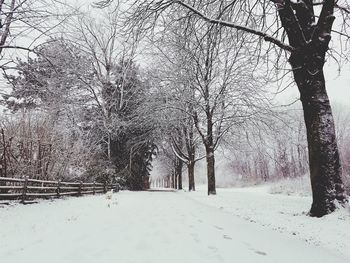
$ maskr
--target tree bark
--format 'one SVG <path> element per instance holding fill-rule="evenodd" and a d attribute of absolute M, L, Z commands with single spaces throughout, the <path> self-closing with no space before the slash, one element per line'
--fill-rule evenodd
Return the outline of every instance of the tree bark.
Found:
<path fill-rule="evenodd" d="M 179 189 L 177 188 L 178 186 L 178 175 L 175 169 L 174 176 L 174 189 Z"/>
<path fill-rule="evenodd" d="M 183 189 L 182 186 L 182 170 L 183 164 L 182 160 L 178 159 L 177 160 L 176 174 L 177 178 L 177 189 L 181 190 Z"/>
<path fill-rule="evenodd" d="M 195 185 L 194 174 L 194 170 L 195 162 L 191 160 L 190 160 L 187 165 L 188 169 L 189 188 L 189 191 L 195 191 Z"/>
<path fill-rule="evenodd" d="M 174 169 L 171 173 L 171 188 L 176 189 L 176 173 Z"/>
<path fill-rule="evenodd" d="M 310 49 L 306 51 L 291 55 L 290 60 L 293 70 L 294 77 L 300 92 L 304 115 L 304 119 L 306 127 L 309 155 L 310 176 L 312 189 L 313 201 L 309 215 L 317 217 L 321 217 L 332 212 L 336 209 L 336 201 L 343 204 L 347 202 L 341 176 L 341 167 L 335 132 L 334 121 L 330 104 L 326 90 L 323 70 L 324 56 L 320 56 L 317 52 L 312 53 Z"/>
<path fill-rule="evenodd" d="M 215 173 L 215 159 L 213 146 L 212 145 L 210 146 L 206 146 L 206 153 L 207 167 L 207 171 L 208 189 L 208 195 L 215 195 L 216 193 Z"/>
<path fill-rule="evenodd" d="M 215 162 L 214 149 L 213 128 L 212 112 L 209 105 L 209 100 L 207 99 L 206 111 L 207 125 L 207 135 L 203 140 L 205 146 L 206 152 L 207 169 L 208 191 L 208 195 L 216 195 L 215 171 Z"/>

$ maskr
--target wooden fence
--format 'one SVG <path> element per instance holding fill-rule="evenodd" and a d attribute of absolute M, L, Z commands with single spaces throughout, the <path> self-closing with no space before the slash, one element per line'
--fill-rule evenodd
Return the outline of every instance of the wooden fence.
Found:
<path fill-rule="evenodd" d="M 23 179 L 16 178 L 12 178 L 0 177 L 0 200 L 20 200 L 24 203 L 28 200 L 32 200 L 38 198 L 59 198 L 63 196 L 80 196 L 86 194 L 90 194 L 105 193 L 110 190 L 118 188 L 116 184 L 91 183 L 73 182 L 50 181 L 31 179 L 27 177 Z"/>

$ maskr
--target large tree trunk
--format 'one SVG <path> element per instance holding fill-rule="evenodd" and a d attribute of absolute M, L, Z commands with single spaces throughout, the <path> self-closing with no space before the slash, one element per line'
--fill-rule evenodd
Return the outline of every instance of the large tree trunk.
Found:
<path fill-rule="evenodd" d="M 187 165 L 188 171 L 189 188 L 189 191 L 195 191 L 195 187 L 194 172 L 194 168 L 195 162 L 193 161 L 189 161 Z"/>
<path fill-rule="evenodd" d="M 294 77 L 301 95 L 301 101 L 303 106 L 304 116 L 304 120 L 306 125 L 309 156 L 309 161 L 311 182 L 313 199 L 310 215 L 318 217 L 328 214 L 335 210 L 337 201 L 341 203 L 347 203 L 341 176 L 341 168 L 335 132 L 334 122 L 331 108 L 325 86 L 325 80 L 322 68 L 324 64 L 318 65 L 316 63 L 321 63 L 317 54 L 310 56 L 310 54 L 300 54 L 295 57 L 291 56 L 290 61 L 293 68 Z M 312 69 L 318 68 L 317 71 Z"/>
<path fill-rule="evenodd" d="M 206 146 L 206 153 L 207 167 L 207 171 L 208 189 L 208 195 L 215 195 L 216 193 L 215 173 L 215 159 L 214 152 L 212 144 L 211 146 Z"/>

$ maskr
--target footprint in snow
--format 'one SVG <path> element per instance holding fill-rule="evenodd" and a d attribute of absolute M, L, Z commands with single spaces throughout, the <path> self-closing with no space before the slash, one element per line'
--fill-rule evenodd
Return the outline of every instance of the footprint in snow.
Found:
<path fill-rule="evenodd" d="M 244 242 L 244 243 L 248 248 L 250 250 L 259 255 L 265 256 L 268 254 L 265 252 L 257 250 L 252 247 L 251 248 L 251 244 Z"/>
<path fill-rule="evenodd" d="M 227 235 L 223 235 L 223 238 L 228 240 L 232 240 L 232 238 L 231 237 Z"/>
<path fill-rule="evenodd" d="M 215 228 L 221 230 L 223 230 L 223 228 L 218 226 L 214 225 Z"/>
<path fill-rule="evenodd" d="M 262 251 L 254 250 L 255 253 L 261 255 L 265 256 L 268 254 Z"/>

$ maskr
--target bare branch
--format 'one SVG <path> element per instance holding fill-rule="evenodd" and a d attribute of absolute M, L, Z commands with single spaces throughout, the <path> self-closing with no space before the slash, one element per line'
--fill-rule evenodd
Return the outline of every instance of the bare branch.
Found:
<path fill-rule="evenodd" d="M 265 41 L 270 42 L 285 50 L 290 52 L 294 51 L 294 47 L 284 43 L 277 39 L 271 36 L 264 32 L 257 30 L 255 30 L 251 28 L 226 21 L 210 18 L 205 15 L 201 12 L 193 7 L 179 0 L 176 0 L 175 3 L 177 3 L 193 12 L 195 14 L 200 17 L 204 20 L 212 24 L 229 27 L 232 28 L 256 35 L 264 39 Z"/>

